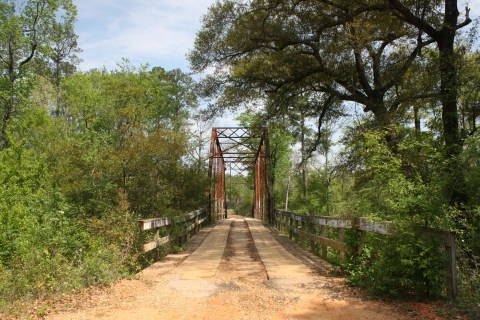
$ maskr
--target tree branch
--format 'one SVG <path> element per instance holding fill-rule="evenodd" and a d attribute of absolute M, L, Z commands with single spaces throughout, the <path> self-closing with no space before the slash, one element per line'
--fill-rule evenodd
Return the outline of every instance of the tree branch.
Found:
<path fill-rule="evenodd" d="M 355 60 L 355 66 L 357 74 L 359 78 L 359 81 L 363 89 L 367 94 L 367 95 L 371 95 L 373 90 L 368 81 L 363 63 L 364 63 L 361 54 L 361 52 L 358 47 L 356 41 L 356 34 L 354 26 L 353 28 L 352 26 L 351 31 L 353 48 Z"/>
<path fill-rule="evenodd" d="M 323 122 L 323 120 L 327 112 L 328 111 L 329 111 L 332 104 L 334 100 L 335 99 L 333 95 L 330 95 L 324 103 L 323 102 L 321 114 L 319 116 L 318 120 L 317 133 L 316 138 L 313 145 L 307 152 L 307 154 L 304 160 L 305 161 L 306 161 L 311 158 L 313 153 L 317 150 L 318 145 L 320 145 L 321 133 L 321 129 Z"/>
<path fill-rule="evenodd" d="M 421 30 L 437 41 L 440 36 L 440 32 L 433 27 L 424 20 L 418 17 L 414 14 L 405 6 L 398 0 L 387 0 L 395 9 L 401 16 L 405 21 L 413 25 Z"/>
<path fill-rule="evenodd" d="M 410 54 L 407 58 L 407 60 L 400 68 L 400 69 L 390 81 L 382 88 L 382 92 L 386 92 L 387 91 L 397 83 L 399 82 L 399 81 L 404 75 L 406 73 L 417 56 L 422 48 L 436 41 L 433 39 L 429 39 L 428 41 L 424 42 L 419 42 L 416 47 Z"/>

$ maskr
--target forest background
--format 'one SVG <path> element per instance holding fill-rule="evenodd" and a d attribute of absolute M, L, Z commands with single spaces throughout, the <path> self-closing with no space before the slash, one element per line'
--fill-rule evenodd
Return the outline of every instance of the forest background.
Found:
<path fill-rule="evenodd" d="M 378 0 L 352 4 L 348 1 L 219 1 L 208 10 L 189 57 L 196 78 L 178 69 L 166 70 L 161 67 L 134 66 L 125 58 L 113 69 L 78 70 L 80 48 L 75 30 L 77 11 L 71 0 L 31 0 L 22 2 L 1 0 L 0 5 L 0 182 L 0 309 L 13 311 L 18 303 L 45 298 L 88 286 L 105 284 L 136 272 L 153 261 L 141 253 L 142 238 L 135 221 L 145 217 L 178 215 L 205 205 L 208 187 L 206 142 L 214 116 L 242 107 L 239 123 L 253 128 L 267 126 L 270 131 L 276 207 L 310 215 L 359 216 L 393 222 L 398 238 L 367 237 L 363 254 L 337 263 L 352 285 L 363 286 L 373 294 L 394 297 L 438 298 L 443 296 L 444 264 L 437 244 L 424 241 L 416 231 L 424 226 L 457 232 L 459 292 L 457 306 L 472 317 L 478 314 L 480 299 L 480 131 L 480 72 L 476 22 L 470 19 L 468 6 L 460 16 L 455 1 L 412 1 Z M 250 214 L 253 184 L 250 173 L 230 177 L 229 205 L 240 213 Z"/>

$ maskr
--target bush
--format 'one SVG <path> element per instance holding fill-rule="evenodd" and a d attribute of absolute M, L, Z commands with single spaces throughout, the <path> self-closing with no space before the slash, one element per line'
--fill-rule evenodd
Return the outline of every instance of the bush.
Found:
<path fill-rule="evenodd" d="M 373 295 L 385 295 L 393 297 L 412 295 L 419 297 L 440 297 L 444 291 L 446 275 L 446 258 L 440 245 L 434 241 L 425 241 L 413 234 L 403 234 L 395 237 L 390 237 L 379 235 L 368 235 L 362 255 L 351 259 L 345 263 L 344 268 L 349 274 L 348 281 L 352 284 L 367 288 Z"/>

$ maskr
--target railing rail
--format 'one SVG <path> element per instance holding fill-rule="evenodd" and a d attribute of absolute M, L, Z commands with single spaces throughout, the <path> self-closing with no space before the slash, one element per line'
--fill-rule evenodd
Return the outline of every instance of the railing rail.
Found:
<path fill-rule="evenodd" d="M 370 232 L 394 237 L 394 233 L 391 222 L 375 222 L 365 218 L 359 217 L 326 217 L 302 215 L 286 211 L 275 209 L 275 225 L 278 230 L 285 230 L 291 239 L 300 242 L 300 239 L 309 241 L 309 245 L 311 252 L 315 254 L 317 245 L 321 245 L 321 257 L 326 261 L 328 256 L 328 247 L 339 251 L 339 258 L 343 259 L 346 252 L 353 254 L 361 254 L 363 249 L 363 237 L 365 232 Z M 447 295 L 452 298 L 456 297 L 457 286 L 456 263 L 456 255 L 455 232 L 441 231 L 433 229 L 422 229 L 422 237 L 426 239 L 434 238 L 443 245 L 447 259 Z M 353 229 L 359 231 L 361 240 L 356 248 L 349 247 L 344 241 L 344 235 L 345 229 Z M 328 228 L 336 228 L 338 233 L 337 240 L 328 238 Z"/>
<path fill-rule="evenodd" d="M 192 212 L 185 215 L 172 217 L 165 217 L 146 219 L 139 220 L 140 229 L 143 231 L 153 229 L 155 233 L 152 241 L 144 244 L 143 248 L 144 252 L 150 251 L 160 246 L 163 246 L 177 239 L 180 243 L 184 243 L 189 235 L 191 236 L 195 234 L 204 226 L 207 219 L 207 211 L 204 207 L 200 209 Z M 171 234 L 171 226 L 179 226 L 181 229 L 179 234 Z M 160 232 L 163 228 L 165 235 L 160 238 Z"/>

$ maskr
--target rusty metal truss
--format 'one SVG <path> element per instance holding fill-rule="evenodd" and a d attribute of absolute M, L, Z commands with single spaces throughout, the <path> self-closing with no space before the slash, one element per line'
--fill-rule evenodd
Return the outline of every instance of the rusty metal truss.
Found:
<path fill-rule="evenodd" d="M 227 217 L 226 174 L 227 166 L 237 174 L 241 174 L 249 170 L 254 176 L 254 198 L 252 214 L 256 219 L 273 221 L 274 200 L 273 196 L 270 155 L 268 134 L 268 130 L 265 128 L 258 131 L 245 127 L 217 127 L 212 129 L 209 163 L 209 176 L 211 183 L 209 195 L 209 209 L 211 217 L 218 219 L 223 219 Z"/>

